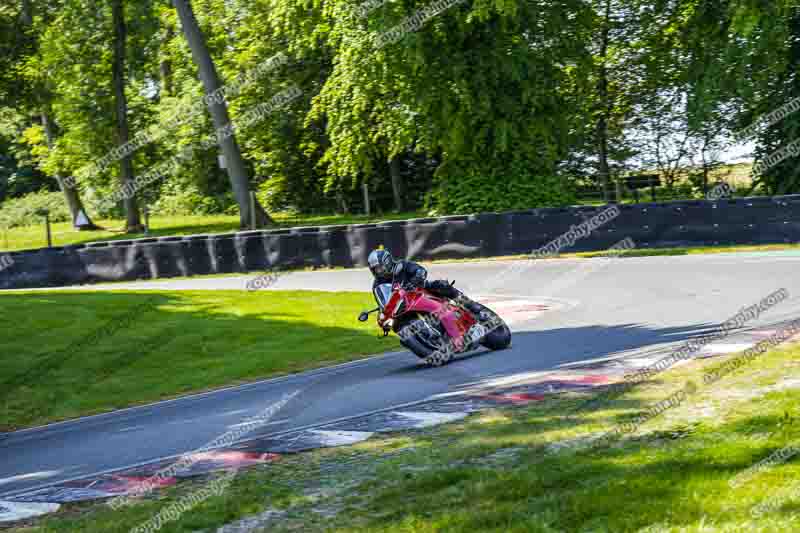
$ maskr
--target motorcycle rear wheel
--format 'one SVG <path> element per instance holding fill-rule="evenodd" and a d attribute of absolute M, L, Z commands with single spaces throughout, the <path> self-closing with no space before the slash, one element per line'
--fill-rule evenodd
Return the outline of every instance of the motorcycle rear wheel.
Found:
<path fill-rule="evenodd" d="M 501 326 L 495 328 L 481 340 L 481 344 L 485 347 L 491 350 L 502 350 L 511 346 L 511 332 L 507 325 L 503 322 Z"/>

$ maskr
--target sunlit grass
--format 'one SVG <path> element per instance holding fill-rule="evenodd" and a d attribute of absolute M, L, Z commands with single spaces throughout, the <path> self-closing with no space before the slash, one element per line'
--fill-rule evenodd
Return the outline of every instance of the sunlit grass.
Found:
<path fill-rule="evenodd" d="M 337 293 L 302 291 L 185 291 L 179 292 L 49 293 L 20 293 L 0 295 L 5 323 L 0 335 L 0 430 L 33 425 L 297 371 L 342 362 L 399 347 L 396 337 L 378 338 L 374 322 L 357 322 L 358 312 L 373 305 L 370 293 Z"/>
<path fill-rule="evenodd" d="M 798 458 L 763 469 L 736 488 L 729 481 L 777 450 L 797 444 L 800 434 L 796 408 L 800 394 L 798 379 L 800 347 L 770 351 L 714 385 L 701 388 L 684 403 L 660 415 L 611 445 L 591 447 L 590 437 L 606 431 L 692 381 L 701 384 L 703 372 L 722 364 L 723 358 L 700 361 L 667 371 L 619 398 L 596 404 L 588 410 L 574 410 L 585 398 L 574 395 L 555 397 L 523 407 L 482 413 L 455 424 L 375 438 L 359 445 L 292 456 L 272 465 L 243 472 L 224 496 L 211 498 L 163 531 L 184 532 L 211 529 L 271 508 L 289 512 L 252 531 L 423 532 L 693 532 L 797 532 L 798 494 L 792 494 L 800 475 Z M 193 488 L 186 484 L 164 492 L 162 502 L 143 502 L 115 514 L 100 504 L 70 507 L 30 531 L 126 531 Z M 754 519 L 750 509 L 769 498 L 776 498 L 776 510 Z"/>
<path fill-rule="evenodd" d="M 222 233 L 239 231 L 239 217 L 226 215 L 199 215 L 195 216 L 159 216 L 150 218 L 150 235 L 139 233 L 124 233 L 124 220 L 94 220 L 95 224 L 105 229 L 96 231 L 77 231 L 68 223 L 54 223 L 51 228 L 53 246 L 112 240 L 134 239 L 148 236 L 165 236 Z M 390 220 L 407 219 L 424 216 L 421 212 L 409 212 L 366 215 L 297 215 L 289 213 L 277 213 L 272 216 L 279 228 L 305 226 L 351 224 Z M 0 228 L 0 251 L 8 251 L 41 248 L 47 246 L 46 230 L 43 222 L 41 225 L 10 228 Z"/>

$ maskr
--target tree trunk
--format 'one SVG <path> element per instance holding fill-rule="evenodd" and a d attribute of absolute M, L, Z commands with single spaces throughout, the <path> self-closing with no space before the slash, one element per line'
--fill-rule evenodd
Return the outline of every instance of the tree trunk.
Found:
<path fill-rule="evenodd" d="M 162 88 L 161 95 L 173 96 L 173 76 L 172 63 L 168 56 L 165 52 L 166 46 L 172 39 L 174 36 L 174 29 L 171 25 L 167 27 L 165 37 L 162 43 L 162 52 L 163 58 L 160 63 L 160 73 Z"/>
<path fill-rule="evenodd" d="M 129 140 L 129 132 L 127 114 L 127 101 L 125 93 L 125 68 L 127 31 L 125 21 L 124 0 L 112 0 L 112 14 L 114 30 L 114 51 L 112 79 L 115 101 L 117 144 L 123 147 Z M 131 233 L 141 232 L 143 228 L 140 220 L 140 216 L 135 194 L 123 200 L 126 216 L 126 232 Z M 127 154 L 120 159 L 120 189 L 125 190 L 128 184 L 133 187 L 134 174 L 131 154 Z"/>
<path fill-rule="evenodd" d="M 400 173 L 400 155 L 396 155 L 390 162 L 390 174 L 395 206 L 395 209 L 399 212 L 404 212 L 403 187 L 402 177 Z"/>
<path fill-rule="evenodd" d="M 194 15 L 189 0 L 173 0 L 173 4 L 178 14 L 186 40 L 192 52 L 206 95 L 214 94 L 221 86 L 218 75 L 206 44 L 205 38 Z M 240 228 L 247 229 L 250 219 L 249 194 L 250 190 L 248 173 L 234 134 L 232 134 L 221 141 L 220 145 L 226 162 L 226 168 L 236 200 L 240 210 Z M 230 122 L 226 101 L 209 98 L 208 106 L 216 131 L 222 131 Z M 255 203 L 257 227 L 264 227 L 275 223 L 257 201 Z"/>
<path fill-rule="evenodd" d="M 71 214 L 71 218 L 74 225 L 80 230 L 96 230 L 100 228 L 93 223 L 84 209 L 77 187 L 69 187 L 64 184 L 63 179 L 60 173 L 56 172 L 54 176 L 58 183 L 60 189 L 64 195 Z M 52 124 L 46 111 L 41 114 L 41 120 L 44 131 L 47 144 L 49 150 L 53 150 L 54 140 L 54 135 L 52 129 Z M 86 222 L 77 226 L 78 217 L 82 212 Z"/>
<path fill-rule="evenodd" d="M 610 0 L 606 0 L 605 9 L 605 17 L 602 30 L 600 56 L 602 60 L 599 73 L 598 88 L 601 111 L 597 126 L 598 150 L 598 171 L 603 191 L 603 198 L 607 203 L 610 199 L 609 186 L 610 174 L 608 160 L 608 123 L 610 107 L 608 96 L 608 84 L 607 57 L 609 41 Z"/>
<path fill-rule="evenodd" d="M 708 191 L 709 165 L 708 160 L 706 156 L 707 151 L 710 141 L 710 135 L 706 130 L 704 133 L 704 140 L 701 152 L 703 169 L 702 191 L 704 197 L 707 197 Z"/>
<path fill-rule="evenodd" d="M 30 0 L 21 0 L 21 19 L 24 26 L 29 27 L 33 24 L 32 10 L 31 7 Z"/>

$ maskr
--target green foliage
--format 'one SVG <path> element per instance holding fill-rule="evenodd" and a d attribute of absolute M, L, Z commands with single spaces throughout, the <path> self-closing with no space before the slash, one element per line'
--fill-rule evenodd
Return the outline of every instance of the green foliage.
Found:
<path fill-rule="evenodd" d="M 48 209 L 51 222 L 67 222 L 72 220 L 63 196 L 60 192 L 38 191 L 19 198 L 10 199 L 2 203 L 0 211 L 0 227 L 9 228 L 19 226 L 41 225 L 44 219 L 35 212 L 41 208 Z"/>
<path fill-rule="evenodd" d="M 517 152 L 549 174 L 564 155 L 570 134 L 580 123 L 560 88 L 568 80 L 568 64 L 582 61 L 585 52 L 575 43 L 587 16 L 584 3 L 568 1 L 557 5 L 515 2 L 502 4 L 478 2 L 454 5 L 394 43 L 379 47 L 373 37 L 389 30 L 429 3 L 421 0 L 405 4 L 389 3 L 362 20 L 348 15 L 352 3 L 343 0 L 330 4 L 317 30 L 335 50 L 337 60 L 308 117 L 325 121 L 330 143 L 321 162 L 326 165 L 328 186 L 354 187 L 361 175 L 374 175 L 381 162 L 410 149 L 428 155 L 441 154 L 443 165 L 456 164 L 470 175 L 481 174 L 484 163 L 512 172 L 508 164 Z"/>
<path fill-rule="evenodd" d="M 202 193 L 194 183 L 183 186 L 177 186 L 173 183 L 169 183 L 162 189 L 158 199 L 151 208 L 152 214 L 165 215 L 207 215 L 227 212 L 231 207 L 236 205 L 231 193 L 212 196 Z"/>
<path fill-rule="evenodd" d="M 24 116 L 16 110 L 0 108 L 0 202 L 6 198 L 16 198 L 38 190 L 54 190 L 56 185 L 55 180 L 49 178 L 39 171 L 34 164 L 35 153 L 25 136 L 36 130 L 33 128 L 24 131 Z"/>
<path fill-rule="evenodd" d="M 263 181 L 257 190 L 257 196 L 262 205 L 269 210 L 279 210 L 288 206 L 291 204 L 291 199 L 288 181 L 286 177 L 280 176 Z"/>
<path fill-rule="evenodd" d="M 629 170 L 659 166 L 675 133 L 692 135 L 689 146 L 721 147 L 719 140 L 800 95 L 800 15 L 791 0 L 687 0 L 680 2 L 641 0 L 472 0 L 456 3 L 394 41 L 379 47 L 375 38 L 433 3 L 429 0 L 386 2 L 360 17 L 355 7 L 363 1 L 279 2 L 272 0 L 206 0 L 191 2 L 222 82 L 228 83 L 280 52 L 290 60 L 226 97 L 258 200 L 271 211 L 361 211 L 361 185 L 367 183 L 377 210 L 394 209 L 389 164 L 398 157 L 405 208 L 418 208 L 427 196 L 428 207 L 439 213 L 561 205 L 574 201 L 573 183 L 580 178 L 597 188 L 600 145 L 606 145 L 612 181 Z M 32 24 L 21 26 L 20 1 L 0 8 L 0 199 L 56 187 L 53 175 L 71 176 L 115 147 L 113 92 L 111 85 L 113 31 L 109 5 L 80 0 L 33 2 Z M 126 1 L 128 32 L 127 97 L 131 139 L 148 130 L 158 137 L 132 154 L 136 176 L 213 133 L 197 71 L 171 3 L 163 0 Z M 165 214 L 230 212 L 234 207 L 227 175 L 217 164 L 218 147 L 200 150 L 173 175 L 138 192 L 140 200 Z M 116 160 L 105 169 L 80 178 L 80 193 L 92 216 L 119 216 L 119 208 L 93 213 L 91 200 L 109 194 L 119 185 Z M 800 112 L 760 131 L 756 154 L 762 159 L 799 137 Z M 791 157 L 759 178 L 758 190 L 769 194 L 800 191 L 800 165 Z M 247 128 L 236 123 L 246 112 L 292 86 L 300 88 L 302 96 Z M 43 112 L 50 114 L 54 145 L 50 147 L 39 120 Z M 686 170 L 688 160 L 672 166 Z M 199 113 L 185 111 L 199 103 Z"/>
<path fill-rule="evenodd" d="M 499 171 L 491 174 L 474 173 L 440 180 L 438 186 L 431 194 L 428 206 L 432 214 L 494 212 L 542 207 L 553 207 L 569 205 L 575 203 L 575 196 L 571 186 L 563 178 L 555 176 L 538 176 L 524 173 L 508 174 Z"/>

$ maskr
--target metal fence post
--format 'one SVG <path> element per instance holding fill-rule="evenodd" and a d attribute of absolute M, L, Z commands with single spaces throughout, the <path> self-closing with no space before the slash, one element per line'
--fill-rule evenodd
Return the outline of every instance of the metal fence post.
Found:
<path fill-rule="evenodd" d="M 370 200 L 368 186 L 366 182 L 362 184 L 362 188 L 364 200 L 365 208 L 365 214 L 370 217 Z"/>
<path fill-rule="evenodd" d="M 52 238 L 50 222 L 49 218 L 49 214 L 48 212 L 45 216 L 46 231 L 47 237 L 47 242 L 48 248 L 52 248 Z"/>
<path fill-rule="evenodd" d="M 255 192 L 250 190 L 250 209 L 251 229 L 254 230 L 256 229 L 256 214 L 255 207 L 256 203 Z"/>

